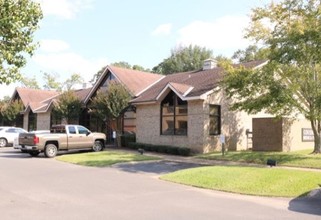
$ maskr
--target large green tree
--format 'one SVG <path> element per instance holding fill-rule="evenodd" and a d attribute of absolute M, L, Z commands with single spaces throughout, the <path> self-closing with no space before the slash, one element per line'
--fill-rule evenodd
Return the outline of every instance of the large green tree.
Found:
<path fill-rule="evenodd" d="M 127 107 L 131 97 L 130 93 L 127 90 L 122 84 L 112 81 L 108 86 L 107 91 L 99 90 L 96 95 L 92 100 L 90 108 L 91 108 L 93 114 L 94 114 L 108 125 L 111 125 L 112 129 L 117 132 L 117 137 L 119 137 L 121 130 L 121 124 L 120 126 L 121 118 L 121 112 Z"/>
<path fill-rule="evenodd" d="M 63 93 L 62 93 L 56 101 L 54 105 L 53 111 L 52 113 L 54 117 L 63 119 L 67 123 L 77 123 L 79 122 L 79 118 L 81 111 L 82 105 L 81 101 L 77 95 L 71 90 Z"/>
<path fill-rule="evenodd" d="M 156 66 L 152 69 L 153 72 L 162 74 L 166 75 L 180 72 L 184 72 L 189 71 L 201 69 L 203 65 L 204 60 L 211 58 L 213 55 L 212 51 L 203 47 L 190 45 L 186 47 L 180 46 L 175 48 L 171 50 L 171 55 Z"/>
<path fill-rule="evenodd" d="M 287 116 L 295 114 L 302 114 L 311 122 L 311 126 L 314 134 L 314 153 L 320 153 L 321 149 L 321 34 L 321 8 L 320 1 L 314 0 L 284 0 L 277 3 L 272 3 L 263 7 L 254 8 L 252 12 L 250 26 L 248 27 L 246 37 L 253 39 L 265 48 L 269 50 L 269 61 L 263 68 L 252 70 L 243 68 L 233 69 L 231 66 L 227 67 L 228 73 L 224 79 L 225 91 L 229 97 L 233 99 L 233 108 L 246 111 L 249 113 L 255 113 L 263 110 L 278 116 Z"/>
<path fill-rule="evenodd" d="M 15 125 L 16 120 L 19 115 L 24 108 L 23 103 L 19 100 L 11 101 L 5 100 L 4 102 L 3 100 L 0 106 L 1 108 L 1 114 L 4 120 L 8 122 L 13 125 Z"/>
<path fill-rule="evenodd" d="M 259 48 L 259 47 L 255 45 L 251 45 L 246 48 L 247 49 L 242 50 L 238 50 L 233 54 L 232 59 L 236 59 L 239 62 L 246 62 L 256 60 L 264 60 L 268 59 L 268 49 L 266 48 Z"/>
<path fill-rule="evenodd" d="M 62 89 L 62 84 L 57 80 L 59 77 L 59 75 L 58 74 L 54 74 L 48 73 L 45 72 L 43 75 L 44 83 L 43 88 L 49 90 L 56 90 L 61 91 Z"/>
<path fill-rule="evenodd" d="M 38 24 L 42 17 L 42 12 L 39 4 L 31 0 L 0 0 L 0 83 L 4 83 L 8 84 L 20 78 L 19 69 L 26 65 L 26 58 L 28 55 L 32 55 L 37 46 L 37 44 L 33 42 L 34 33 L 38 28 Z"/>
<path fill-rule="evenodd" d="M 21 76 L 20 82 L 23 87 L 35 89 L 40 89 L 40 86 L 38 85 L 38 81 L 37 81 L 35 76 L 34 76 L 31 78 L 24 76 L 22 78 Z"/>
<path fill-rule="evenodd" d="M 75 73 L 71 75 L 71 77 L 66 80 L 63 84 L 64 85 L 63 87 L 68 91 L 72 89 L 75 85 L 83 83 L 84 81 L 83 77 L 79 74 Z"/>

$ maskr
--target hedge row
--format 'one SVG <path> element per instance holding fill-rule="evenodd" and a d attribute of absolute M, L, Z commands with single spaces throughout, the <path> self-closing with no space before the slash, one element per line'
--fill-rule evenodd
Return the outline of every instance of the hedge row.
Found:
<path fill-rule="evenodd" d="M 133 142 L 129 142 L 127 146 L 128 148 L 135 149 L 144 149 L 145 151 L 149 151 L 163 153 L 175 155 L 188 156 L 190 155 L 191 151 L 191 149 L 186 147 L 181 147 L 165 145 L 156 145 L 141 143 Z"/>
<path fill-rule="evenodd" d="M 124 134 L 126 135 L 121 135 L 121 146 L 126 147 L 130 147 L 128 146 L 130 142 L 136 142 L 136 135 L 134 134 Z"/>

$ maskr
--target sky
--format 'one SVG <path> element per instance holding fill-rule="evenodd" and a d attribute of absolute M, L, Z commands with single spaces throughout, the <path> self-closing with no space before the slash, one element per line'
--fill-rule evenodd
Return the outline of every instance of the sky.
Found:
<path fill-rule="evenodd" d="M 271 1 L 267 0 L 137 0 L 33 0 L 40 3 L 44 16 L 40 23 L 40 27 L 36 32 L 34 38 L 40 45 L 33 57 L 29 58 L 26 66 L 21 71 L 22 75 L 31 78 L 35 76 L 40 87 L 44 85 L 43 74 L 48 73 L 56 75 L 58 81 L 62 82 L 75 73 L 80 74 L 86 82 L 91 80 L 94 74 L 109 63 L 124 61 L 132 65 L 138 65 L 151 69 L 170 56 L 171 50 L 180 45 L 187 46 L 191 44 L 205 47 L 213 51 L 214 56 L 221 55 L 231 57 L 236 50 L 246 48 L 251 42 L 243 38 L 245 29 L 249 24 L 249 16 L 252 8 L 264 6 Z M 8 86 L 0 85 L 0 97 L 13 95 L 15 87 L 22 85 L 18 82 Z"/>

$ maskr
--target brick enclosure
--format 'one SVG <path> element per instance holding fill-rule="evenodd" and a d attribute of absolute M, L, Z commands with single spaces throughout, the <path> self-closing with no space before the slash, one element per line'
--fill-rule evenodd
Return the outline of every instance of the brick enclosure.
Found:
<path fill-rule="evenodd" d="M 303 135 L 302 130 L 311 128 L 310 122 L 304 119 L 296 118 L 298 119 L 284 118 L 279 119 L 271 118 L 253 118 L 253 151 L 281 151 L 285 152 L 306 149 L 313 149 L 314 143 L 312 139 L 307 141 L 303 139 Z"/>

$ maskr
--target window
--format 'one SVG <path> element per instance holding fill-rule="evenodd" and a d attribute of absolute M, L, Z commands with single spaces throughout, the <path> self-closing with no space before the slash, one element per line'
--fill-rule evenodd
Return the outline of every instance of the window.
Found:
<path fill-rule="evenodd" d="M 76 134 L 76 130 L 74 126 L 69 126 L 68 128 L 69 134 Z"/>
<path fill-rule="evenodd" d="M 219 105 L 209 105 L 209 117 L 210 121 L 209 128 L 209 134 L 212 135 L 220 135 L 221 133 L 221 106 Z"/>
<path fill-rule="evenodd" d="M 188 127 L 187 119 L 188 110 L 187 105 L 187 101 L 184 101 L 179 98 L 175 93 L 171 91 L 164 99 L 161 104 L 161 134 L 164 135 L 187 135 L 187 131 Z"/>
<path fill-rule="evenodd" d="M 89 132 L 86 128 L 79 126 L 77 126 L 78 130 L 78 133 L 81 134 L 87 134 Z"/>
<path fill-rule="evenodd" d="M 29 121 L 28 126 L 28 130 L 31 131 L 37 130 L 37 114 L 36 114 L 31 111 L 29 112 L 28 121 Z"/>

